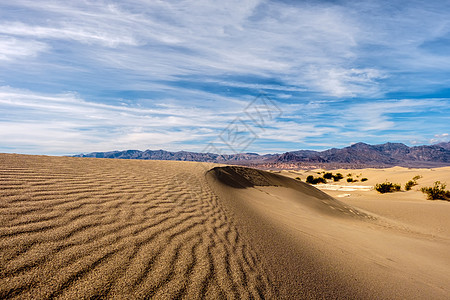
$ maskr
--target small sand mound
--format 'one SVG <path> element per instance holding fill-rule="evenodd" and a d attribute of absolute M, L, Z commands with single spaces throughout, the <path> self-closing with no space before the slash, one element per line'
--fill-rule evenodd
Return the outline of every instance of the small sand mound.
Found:
<path fill-rule="evenodd" d="M 223 167 L 216 167 L 207 172 L 221 183 L 231 187 L 241 189 L 255 187 L 277 187 L 289 189 L 297 192 L 293 197 L 300 203 L 315 209 L 320 212 L 337 216 L 351 216 L 371 218 L 376 219 L 368 215 L 335 199 L 327 194 L 310 185 L 300 181 L 276 174 L 260 170 L 250 168 L 235 166 L 227 166 Z"/>

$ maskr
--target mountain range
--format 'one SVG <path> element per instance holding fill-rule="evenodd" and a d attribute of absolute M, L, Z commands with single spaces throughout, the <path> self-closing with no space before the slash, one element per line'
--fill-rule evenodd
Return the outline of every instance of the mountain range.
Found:
<path fill-rule="evenodd" d="M 75 155 L 75 157 L 113 158 L 120 159 L 166 160 L 208 162 L 244 165 L 260 168 L 269 169 L 323 168 L 333 168 L 386 167 L 394 166 L 413 167 L 433 167 L 450 166 L 450 142 L 438 143 L 440 144 L 415 146 L 411 147 L 401 143 L 389 143 L 374 145 L 363 143 L 358 143 L 340 149 L 334 148 L 323 151 L 302 150 L 287 152 L 280 154 L 270 154 L 260 155 L 256 153 L 244 153 L 223 155 L 212 153 L 202 153 L 182 151 L 174 152 L 162 150 L 147 150 L 143 151 L 133 150 L 102 152 Z"/>

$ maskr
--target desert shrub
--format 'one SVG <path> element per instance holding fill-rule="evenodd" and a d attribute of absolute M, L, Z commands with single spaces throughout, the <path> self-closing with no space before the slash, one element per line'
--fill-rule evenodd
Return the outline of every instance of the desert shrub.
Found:
<path fill-rule="evenodd" d="M 381 193 L 389 193 L 397 191 L 400 191 L 401 188 L 400 185 L 396 184 L 387 181 L 385 182 L 380 184 L 376 184 L 374 189 Z"/>
<path fill-rule="evenodd" d="M 333 175 L 332 173 L 328 172 L 324 174 L 323 177 L 323 178 L 328 179 L 332 179 Z"/>
<path fill-rule="evenodd" d="M 405 185 L 405 190 L 407 191 L 411 190 L 412 187 L 416 185 L 417 185 L 416 181 L 412 180 L 409 180 Z"/>
<path fill-rule="evenodd" d="M 301 181 L 301 178 L 300 177 L 296 177 L 295 179 Z"/>
<path fill-rule="evenodd" d="M 315 182 L 317 182 L 314 184 L 322 183 L 326 183 L 327 182 L 326 179 L 325 179 L 322 177 L 317 177 L 319 178 L 315 178 Z"/>
<path fill-rule="evenodd" d="M 362 177 L 361 182 L 364 182 L 368 180 L 368 178 L 363 178 Z"/>
<path fill-rule="evenodd" d="M 310 175 L 309 175 L 306 180 L 307 183 L 313 184 L 326 183 L 326 179 L 322 178 L 324 177 L 319 177 L 315 178 L 314 176 Z"/>
<path fill-rule="evenodd" d="M 332 176 L 334 181 L 337 182 L 344 178 L 344 176 L 340 173 L 336 173 L 336 174 Z"/>
<path fill-rule="evenodd" d="M 353 182 L 354 181 L 353 178 L 347 178 L 347 182 Z"/>
<path fill-rule="evenodd" d="M 415 181 L 416 181 L 422 178 L 424 176 L 420 175 L 415 175 L 417 176 L 414 176 L 412 180 Z"/>
<path fill-rule="evenodd" d="M 353 174 L 349 173 L 348 172 L 347 177 L 351 177 L 352 175 Z"/>
<path fill-rule="evenodd" d="M 446 190 L 445 191 L 446 185 L 446 184 L 439 182 L 441 181 L 436 181 L 433 187 L 425 187 L 420 190 L 424 193 L 427 194 L 427 199 L 432 200 L 440 199 L 445 200 L 449 200 L 450 202 L 450 191 Z"/>
<path fill-rule="evenodd" d="M 413 179 L 408 181 L 405 185 L 405 190 L 410 191 L 413 186 L 417 185 L 417 180 L 423 177 L 421 175 L 417 175 L 413 177 Z"/>

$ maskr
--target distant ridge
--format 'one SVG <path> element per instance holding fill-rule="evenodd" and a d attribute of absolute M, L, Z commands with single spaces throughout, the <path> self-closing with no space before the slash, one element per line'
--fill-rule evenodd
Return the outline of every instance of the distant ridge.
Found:
<path fill-rule="evenodd" d="M 75 155 L 75 157 L 113 158 L 120 159 L 166 160 L 208 162 L 245 165 L 259 168 L 274 169 L 309 168 L 316 167 L 334 168 L 343 167 L 355 168 L 362 167 L 387 167 L 392 166 L 415 167 L 438 167 L 450 165 L 450 141 L 433 145 L 425 145 L 409 147 L 401 143 L 389 143 L 374 145 L 363 143 L 358 143 L 340 149 L 334 148 L 323 151 L 301 150 L 288 152 L 281 154 L 271 154 L 261 155 L 254 153 L 227 154 L 223 155 L 212 153 L 200 153 L 183 151 L 173 152 L 162 150 L 147 150 L 143 151 L 133 150 L 102 152 Z"/>

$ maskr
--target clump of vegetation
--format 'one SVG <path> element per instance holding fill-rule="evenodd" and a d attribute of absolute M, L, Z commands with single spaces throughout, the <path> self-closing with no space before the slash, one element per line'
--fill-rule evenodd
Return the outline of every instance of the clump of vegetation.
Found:
<path fill-rule="evenodd" d="M 312 184 L 326 183 L 326 179 L 325 179 L 322 177 L 314 177 L 313 175 L 309 175 L 306 179 L 306 182 Z"/>
<path fill-rule="evenodd" d="M 418 184 L 415 181 L 411 180 L 409 180 L 405 185 L 405 190 L 407 191 L 411 190 L 412 187 Z"/>
<path fill-rule="evenodd" d="M 336 174 L 332 176 L 335 183 L 336 182 L 337 182 L 344 178 L 344 176 L 340 173 L 336 173 Z"/>
<path fill-rule="evenodd" d="M 361 178 L 361 182 L 364 182 L 368 180 L 368 178 Z"/>
<path fill-rule="evenodd" d="M 411 181 L 410 179 L 405 185 L 405 190 L 407 191 L 411 190 L 412 187 L 418 184 L 417 181 L 419 179 L 423 177 L 421 175 L 417 175 L 413 177 Z"/>
<path fill-rule="evenodd" d="M 301 178 L 300 177 L 296 177 L 295 179 L 301 181 Z"/>
<path fill-rule="evenodd" d="M 350 182 L 348 183 L 353 182 L 354 182 L 353 178 L 347 178 L 347 182 Z"/>
<path fill-rule="evenodd" d="M 333 175 L 332 173 L 328 172 L 324 174 L 323 177 L 323 178 L 328 179 L 332 179 Z"/>
<path fill-rule="evenodd" d="M 414 176 L 412 180 L 416 181 L 422 178 L 424 176 L 420 175 L 415 175 L 417 176 Z"/>
<path fill-rule="evenodd" d="M 317 174 L 321 174 L 323 173 L 323 176 L 321 177 L 314 177 L 313 175 L 309 175 L 306 180 L 307 183 L 314 184 L 323 183 L 327 183 L 327 180 L 329 180 L 333 179 L 334 182 L 337 182 L 344 178 L 344 176 L 340 173 L 333 174 L 332 172 L 327 172 L 323 171 L 323 172 L 317 172 Z M 350 181 L 346 180 L 349 182 L 355 182 L 358 180 L 353 180 L 353 179 Z"/>
<path fill-rule="evenodd" d="M 380 184 L 376 184 L 374 189 L 381 193 L 389 193 L 397 191 L 400 191 L 401 188 L 399 184 L 395 184 L 387 181 L 385 182 Z"/>
<path fill-rule="evenodd" d="M 347 177 L 352 177 L 352 175 L 353 174 L 349 173 L 348 172 Z"/>
<path fill-rule="evenodd" d="M 446 186 L 446 184 L 439 182 L 441 181 L 436 181 L 433 187 L 425 187 L 420 190 L 424 193 L 427 194 L 427 199 L 432 200 L 438 200 L 436 199 L 446 200 L 450 201 L 450 192 L 449 190 L 445 190 Z"/>

